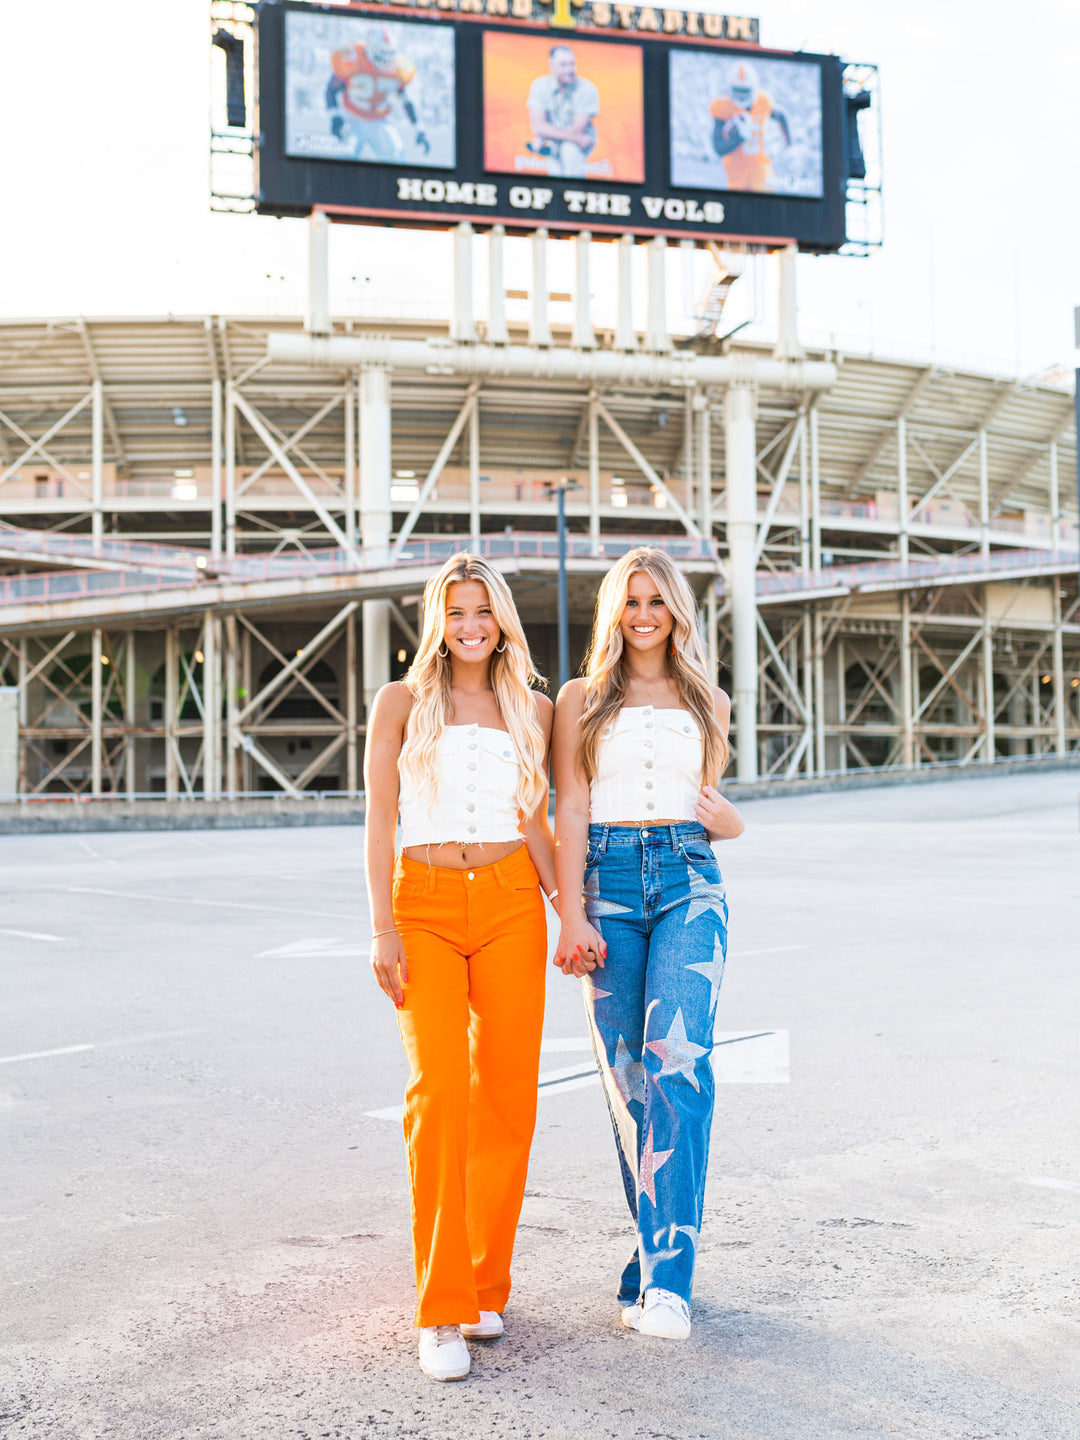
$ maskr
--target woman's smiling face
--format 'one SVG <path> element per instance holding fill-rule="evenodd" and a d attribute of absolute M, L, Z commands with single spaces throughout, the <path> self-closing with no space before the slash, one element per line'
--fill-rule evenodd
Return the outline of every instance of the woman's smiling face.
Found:
<path fill-rule="evenodd" d="M 500 636 L 500 630 L 492 609 L 487 589 L 481 582 L 469 580 L 452 584 L 447 588 L 444 641 L 451 654 L 459 659 L 470 662 L 489 659 Z"/>
<path fill-rule="evenodd" d="M 659 590 L 653 577 L 646 571 L 636 571 L 630 576 L 626 600 L 620 620 L 620 626 L 625 648 L 643 653 L 668 644 L 673 628 L 673 617 Z"/>

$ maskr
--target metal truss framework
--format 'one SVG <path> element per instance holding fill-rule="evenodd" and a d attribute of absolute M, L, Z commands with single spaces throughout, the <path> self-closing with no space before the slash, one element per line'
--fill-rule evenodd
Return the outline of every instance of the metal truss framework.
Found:
<path fill-rule="evenodd" d="M 1049 387 L 844 356 L 836 386 L 821 394 L 754 391 L 753 460 L 758 492 L 754 551 L 759 575 L 819 577 L 818 589 L 762 602 L 758 612 L 757 768 L 763 776 L 1080 751 L 1080 620 L 1075 577 L 1063 573 L 829 595 L 828 576 L 839 565 L 1038 550 L 1050 558 L 1077 545 L 1068 477 L 1075 467 L 1071 394 Z M 206 547 L 210 568 L 235 556 L 358 548 L 366 509 L 361 377 L 268 361 L 268 322 L 209 317 L 188 321 L 32 322 L 0 325 L 0 525 L 50 536 L 83 535 L 102 548 L 119 539 Z M 20 687 L 21 793 L 231 795 L 259 788 L 357 790 L 364 725 L 359 604 L 297 598 L 274 608 L 221 607 L 168 623 L 119 613 L 92 627 L 6 634 L 0 608 L 0 679 Z M 714 535 L 724 569 L 728 552 L 728 403 L 721 388 L 465 377 L 450 373 L 392 372 L 391 546 L 400 557 L 415 538 L 551 526 L 550 480 L 571 477 L 570 522 L 599 550 L 604 536 Z M 407 613 L 417 582 L 405 577 L 389 618 L 391 651 L 410 654 L 417 636 Z M 731 611 L 706 587 L 712 654 L 729 654 Z M 549 626 L 546 581 L 535 581 L 522 610 L 542 649 Z M 594 581 L 581 582 L 582 621 Z M 0 567 L 24 564 L 6 547 Z"/>

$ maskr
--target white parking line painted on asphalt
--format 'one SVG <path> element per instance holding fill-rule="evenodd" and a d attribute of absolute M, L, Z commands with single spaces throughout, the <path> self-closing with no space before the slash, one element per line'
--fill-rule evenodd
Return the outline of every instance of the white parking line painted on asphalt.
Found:
<path fill-rule="evenodd" d="M 732 1032 L 717 1031 L 714 1038 L 713 1065 L 714 1076 L 717 1084 L 790 1083 L 790 1039 L 788 1029 L 766 1031 Z M 599 1084 L 601 1079 L 594 1066 L 581 1061 L 576 1064 L 541 1073 L 538 1082 L 538 1099 Z M 547 1038 L 542 1042 L 541 1051 L 591 1051 L 592 1047 L 588 1038 Z M 403 1109 L 400 1105 L 364 1112 L 367 1118 L 400 1121 Z"/>
<path fill-rule="evenodd" d="M 313 916 L 357 923 L 360 917 L 334 912 L 321 912 L 298 906 L 289 908 L 258 904 L 246 904 L 242 902 L 227 902 L 183 896 L 174 896 L 150 893 L 122 892 L 100 887 L 68 886 L 66 892 L 96 895 L 130 900 L 159 902 L 183 905 L 233 909 L 259 913 L 275 913 L 293 916 Z"/>
<path fill-rule="evenodd" d="M 1021 1182 L 1029 1185 L 1060 1190 L 1070 1192 L 1080 1192 L 1080 1181 L 1076 1181 L 1051 1177 L 1027 1177 Z"/>
<path fill-rule="evenodd" d="M 150 1043 L 204 1033 L 203 1028 L 191 1028 L 182 1030 L 165 1032 L 150 1032 L 123 1037 L 79 1044 L 35 1052 L 31 1052 L 0 1058 L 0 1064 L 12 1063 L 132 1045 Z"/>
<path fill-rule="evenodd" d="M 13 937 L 45 942 L 62 942 L 64 938 L 50 934 L 9 928 L 0 928 L 0 935 L 5 935 Z"/>
<path fill-rule="evenodd" d="M 254 956 L 255 960 L 273 958 L 328 958 L 367 957 L 370 952 L 370 945 L 359 945 L 354 942 L 340 939 L 313 938 L 288 943 L 260 952 Z"/>
<path fill-rule="evenodd" d="M 96 1047 L 92 1044 L 80 1044 L 76 1045 L 37 1052 L 30 1052 L 0 1058 L 0 1065 L 89 1051 Z"/>
<path fill-rule="evenodd" d="M 788 1029 L 778 1029 L 765 1032 L 716 1032 L 714 1038 L 713 1067 L 716 1084 L 768 1083 L 790 1083 L 790 1038 Z"/>

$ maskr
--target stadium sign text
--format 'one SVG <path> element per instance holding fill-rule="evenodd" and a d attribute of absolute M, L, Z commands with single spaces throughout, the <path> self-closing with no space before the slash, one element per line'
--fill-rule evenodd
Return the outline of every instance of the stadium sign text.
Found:
<path fill-rule="evenodd" d="M 477 15 L 495 19 L 504 18 L 546 23 L 555 28 L 571 29 L 579 26 L 665 35 L 681 35 L 754 44 L 759 44 L 760 24 L 757 18 L 615 2 L 611 0 L 542 0 L 363 0 L 362 9 L 378 3 L 379 8 L 408 8 Z"/>
<path fill-rule="evenodd" d="M 662 219 L 719 225 L 724 222 L 724 205 L 717 200 L 699 201 L 673 196 L 633 196 L 628 193 L 567 189 L 562 191 L 562 200 L 569 214 L 634 218 L 635 199 L 649 221 L 656 222 Z M 432 178 L 424 179 L 398 176 L 396 197 L 401 201 L 434 205 L 448 204 L 495 208 L 500 202 L 498 186 L 490 183 L 458 182 Z M 507 191 L 506 200 L 513 210 L 546 211 L 556 197 L 553 189 L 544 186 L 512 185 Z"/>

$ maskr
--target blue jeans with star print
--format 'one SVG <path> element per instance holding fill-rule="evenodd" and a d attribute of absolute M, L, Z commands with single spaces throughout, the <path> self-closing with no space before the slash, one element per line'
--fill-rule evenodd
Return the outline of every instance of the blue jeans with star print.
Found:
<path fill-rule="evenodd" d="M 637 1226 L 638 1244 L 622 1275 L 618 1298 L 623 1305 L 633 1304 L 650 1286 L 668 1290 L 690 1302 L 696 1249 L 700 1232 L 714 1094 L 711 1060 L 715 1012 L 726 956 L 728 910 L 720 872 L 704 828 L 695 822 L 655 826 L 590 825 L 584 892 L 586 913 L 607 944 L 606 966 L 583 979 L 585 1004 L 614 1132 L 626 1197 Z"/>

